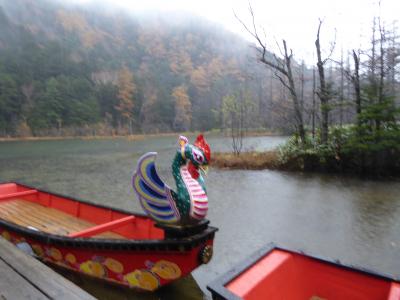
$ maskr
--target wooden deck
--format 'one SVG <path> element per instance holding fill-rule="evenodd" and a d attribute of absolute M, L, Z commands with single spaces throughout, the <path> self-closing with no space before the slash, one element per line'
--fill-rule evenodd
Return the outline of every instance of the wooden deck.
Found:
<path fill-rule="evenodd" d="M 47 207 L 33 202 L 20 199 L 13 199 L 0 201 L 0 218 L 9 222 L 12 222 L 21 226 L 49 233 L 66 236 L 72 233 L 78 232 L 98 225 L 81 219 L 56 209 Z M 126 238 L 113 232 L 108 231 L 94 236 L 95 238 L 118 239 L 123 239 Z"/>
<path fill-rule="evenodd" d="M 27 255 L 5 240 L 0 237 L 0 299 L 36 299 L 40 300 L 45 299 L 51 299 L 72 300 L 79 299 L 94 300 L 95 298 L 49 268 L 32 257 Z"/>

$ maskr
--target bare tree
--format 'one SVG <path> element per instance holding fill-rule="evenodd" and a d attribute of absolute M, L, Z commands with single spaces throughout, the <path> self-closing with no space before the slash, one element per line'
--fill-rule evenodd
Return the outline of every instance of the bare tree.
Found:
<path fill-rule="evenodd" d="M 385 95 L 384 94 L 385 79 L 387 76 L 386 68 L 385 67 L 385 63 L 386 49 L 384 48 L 386 41 L 386 33 L 380 17 L 378 18 L 379 34 L 379 74 L 378 95 L 378 103 L 382 103 L 384 99 Z M 376 123 L 378 130 L 380 126 L 380 120 L 377 119 Z"/>
<path fill-rule="evenodd" d="M 330 87 L 327 82 L 325 76 L 325 67 L 324 69 L 326 63 L 329 59 L 333 52 L 335 46 L 335 42 L 331 46 L 330 54 L 324 59 L 322 59 L 321 51 L 320 36 L 320 31 L 323 21 L 320 19 L 317 33 L 317 37 L 315 43 L 317 55 L 317 65 L 319 77 L 320 88 L 317 94 L 320 99 L 321 105 L 321 143 L 325 145 L 328 141 L 329 119 L 328 121 L 330 107 L 329 106 L 329 102 L 331 98 L 331 94 Z"/>
<path fill-rule="evenodd" d="M 256 41 L 256 48 L 259 54 L 259 61 L 266 65 L 274 71 L 274 75 L 278 78 L 281 83 L 289 92 L 293 105 L 295 117 L 295 127 L 298 134 L 303 145 L 305 144 L 305 131 L 302 113 L 298 93 L 296 87 L 292 69 L 293 59 L 293 51 L 287 47 L 286 40 L 282 39 L 283 52 L 281 51 L 279 58 L 275 53 L 269 53 L 266 38 L 261 38 L 257 29 L 254 12 L 251 5 L 249 3 L 249 10 L 252 20 L 251 27 L 247 26 L 235 13 L 235 16 L 245 29 Z"/>
<path fill-rule="evenodd" d="M 340 126 L 344 125 L 343 124 L 343 114 L 344 96 L 344 71 L 343 52 L 343 47 L 341 50 L 340 70 L 340 87 L 339 92 L 340 112 L 339 110 L 340 116 Z"/>
<path fill-rule="evenodd" d="M 373 18 L 372 34 L 371 43 L 371 49 L 368 55 L 367 65 L 368 73 L 368 82 L 369 86 L 367 90 L 367 94 L 369 102 L 369 104 L 378 104 L 383 102 L 385 97 L 385 88 L 387 84 L 386 82 L 387 72 L 386 63 L 385 59 L 387 54 L 386 51 L 386 33 L 383 25 L 380 16 Z M 380 118 L 379 117 L 374 120 L 376 128 L 379 129 L 381 124 Z"/>
<path fill-rule="evenodd" d="M 390 33 L 388 49 L 387 50 L 387 60 L 389 83 L 389 88 L 390 96 L 394 97 L 396 94 L 396 66 L 399 62 L 400 53 L 400 49 L 397 46 L 397 37 L 398 39 L 397 33 L 396 20 L 392 25 L 392 29 Z"/>
<path fill-rule="evenodd" d="M 229 95 L 224 96 L 222 102 L 223 121 L 225 129 L 229 130 L 232 140 L 232 145 L 233 151 L 235 155 L 239 155 L 241 153 L 243 146 L 243 140 L 249 124 L 251 118 L 250 114 L 253 112 L 254 105 L 252 97 L 248 91 L 239 90 L 237 93 Z"/>
<path fill-rule="evenodd" d="M 302 61 L 300 73 L 300 105 L 301 111 L 304 111 L 304 102 L 305 82 L 306 81 L 305 76 L 305 63 L 303 59 Z"/>
<path fill-rule="evenodd" d="M 356 104 L 356 111 L 358 116 L 361 112 L 362 111 L 361 102 L 361 95 L 360 76 L 360 55 L 359 51 L 358 53 L 353 49 L 352 51 L 353 55 L 354 67 L 355 65 L 353 76 L 352 74 L 351 79 L 353 83 L 355 92 Z"/>
<path fill-rule="evenodd" d="M 316 92 L 316 76 L 315 67 L 313 67 L 313 79 L 312 96 L 312 134 L 313 140 L 315 137 L 315 123 L 316 115 L 315 117 L 316 111 L 316 96 L 315 98 Z"/>
<path fill-rule="evenodd" d="M 334 61 L 340 68 L 340 85 L 339 96 L 341 104 L 340 119 L 342 125 L 342 119 L 345 119 L 348 123 L 350 117 L 348 116 L 345 118 L 343 108 L 345 96 L 344 95 L 345 86 L 344 79 L 346 78 L 347 83 L 346 86 L 346 98 L 350 100 L 351 89 L 354 93 L 354 101 L 357 115 L 357 119 L 362 110 L 361 101 L 361 86 L 360 82 L 361 78 L 360 68 L 361 64 L 360 57 L 360 50 L 353 49 L 351 52 L 351 56 L 354 64 L 354 68 L 352 71 L 350 60 L 350 54 L 348 51 L 346 66 L 345 68 L 343 58 L 343 52 L 340 61 Z"/>

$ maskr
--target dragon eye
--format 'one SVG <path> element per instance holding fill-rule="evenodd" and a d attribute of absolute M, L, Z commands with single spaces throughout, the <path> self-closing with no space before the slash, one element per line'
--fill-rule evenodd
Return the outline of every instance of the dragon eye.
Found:
<path fill-rule="evenodd" d="M 193 149 L 193 157 L 195 161 L 199 163 L 203 163 L 204 162 L 204 158 L 201 152 L 196 149 Z"/>

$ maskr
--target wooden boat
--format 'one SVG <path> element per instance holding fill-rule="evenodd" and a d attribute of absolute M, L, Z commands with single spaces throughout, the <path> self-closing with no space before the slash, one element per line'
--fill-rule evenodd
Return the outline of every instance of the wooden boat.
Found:
<path fill-rule="evenodd" d="M 366 300 L 400 300 L 400 283 L 391 278 L 369 271 L 359 269 L 334 262 L 278 247 L 273 244 L 269 244 L 242 263 L 206 287 L 212 292 L 213 299 L 243 299 L 248 300 L 252 299 L 287 300 Z"/>
<path fill-rule="evenodd" d="M 208 221 L 204 220 L 197 225 L 189 227 L 158 226 L 146 216 L 90 203 L 16 183 L 0 183 L 0 233 L 2 237 L 12 242 L 19 248 L 37 257 L 47 263 L 76 271 L 114 283 L 140 290 L 152 291 L 162 286 L 187 275 L 200 265 L 206 263 L 211 259 L 214 234 L 217 229 L 208 226 Z"/>

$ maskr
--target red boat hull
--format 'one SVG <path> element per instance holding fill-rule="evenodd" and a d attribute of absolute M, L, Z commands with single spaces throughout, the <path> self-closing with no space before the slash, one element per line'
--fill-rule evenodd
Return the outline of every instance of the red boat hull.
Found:
<path fill-rule="evenodd" d="M 243 264 L 208 286 L 213 295 L 213 299 L 266 299 L 273 300 L 277 299 L 294 300 L 341 300 L 345 299 L 360 300 L 378 299 L 395 300 L 400 300 L 400 283 L 388 277 L 331 262 L 273 246 L 269 246 L 259 252 Z"/>
<path fill-rule="evenodd" d="M 165 234 L 165 230 L 157 227 L 152 220 L 143 215 L 126 212 L 77 200 L 45 191 L 36 190 L 27 186 L 11 183 L 0 185 L 0 234 L 26 252 L 30 252 L 45 262 L 52 264 L 117 284 L 140 290 L 152 291 L 162 286 L 187 275 L 204 262 L 209 261 L 216 229 L 203 223 L 199 228 L 191 228 L 192 232 L 186 233 L 180 229 L 181 237 L 167 237 L 172 233 Z M 47 209 L 49 213 L 48 220 L 44 220 L 42 225 L 38 220 L 40 211 Z M 92 224 L 86 228 L 68 233 L 71 228 L 78 228 L 78 224 Z M 76 225 L 66 224 L 65 220 L 72 217 L 77 219 Z M 53 234 L 61 229 L 67 232 L 64 234 Z M 37 213 L 33 208 L 28 211 L 27 207 L 32 206 L 37 207 Z M 61 213 L 67 215 L 63 222 Z M 57 218 L 50 215 L 50 213 L 57 214 Z M 30 222 L 36 226 L 26 226 Z"/>

